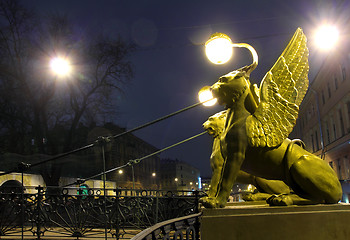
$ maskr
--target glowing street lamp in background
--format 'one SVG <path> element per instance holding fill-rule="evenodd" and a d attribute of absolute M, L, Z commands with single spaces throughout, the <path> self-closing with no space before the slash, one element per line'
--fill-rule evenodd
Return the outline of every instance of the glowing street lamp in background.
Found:
<path fill-rule="evenodd" d="M 339 33 L 336 27 L 331 25 L 324 25 L 320 27 L 319 27 L 315 33 L 315 42 L 320 50 L 328 50 L 334 47 L 339 37 Z"/>
<path fill-rule="evenodd" d="M 62 58 L 58 57 L 54 57 L 56 58 L 51 59 L 50 64 L 50 66 L 53 72 L 59 76 L 65 76 L 69 74 L 71 70 L 71 67 L 67 59 Z"/>

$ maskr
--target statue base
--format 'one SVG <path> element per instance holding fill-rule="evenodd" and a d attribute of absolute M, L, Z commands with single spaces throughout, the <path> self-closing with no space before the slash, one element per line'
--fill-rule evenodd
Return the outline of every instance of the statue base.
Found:
<path fill-rule="evenodd" d="M 350 216 L 350 204 L 316 205 L 293 206 L 283 207 L 271 207 L 264 202 L 241 202 L 239 203 L 232 203 L 222 209 L 200 209 L 203 213 L 201 219 L 201 240 L 225 240 L 229 239 L 238 240 L 249 240 L 253 239 L 262 240 L 308 240 L 312 239 L 323 240 L 342 240 L 350 238 L 350 230 L 348 223 Z"/>

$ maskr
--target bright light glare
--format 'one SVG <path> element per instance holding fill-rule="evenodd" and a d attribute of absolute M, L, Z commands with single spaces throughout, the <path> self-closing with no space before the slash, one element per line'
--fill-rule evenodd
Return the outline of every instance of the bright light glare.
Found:
<path fill-rule="evenodd" d="M 315 35 L 315 40 L 318 47 L 325 50 L 328 50 L 335 46 L 336 43 L 339 37 L 339 33 L 336 27 L 329 25 L 324 25 L 318 29 Z"/>
<path fill-rule="evenodd" d="M 65 59 L 57 57 L 55 58 L 53 58 L 50 62 L 51 69 L 54 70 L 52 71 L 58 75 L 63 76 L 67 75 L 70 71 L 71 68 L 69 62 Z"/>
<path fill-rule="evenodd" d="M 215 64 L 223 64 L 227 62 L 231 57 L 233 53 L 232 43 L 230 38 L 226 35 L 221 33 L 216 33 L 206 42 L 205 47 L 206 54 L 209 60 Z"/>
<path fill-rule="evenodd" d="M 123 170 L 119 170 L 118 172 L 119 174 L 123 174 Z"/>
<path fill-rule="evenodd" d="M 212 93 L 209 86 L 205 86 L 199 91 L 198 95 L 199 101 L 203 103 L 204 106 L 212 106 L 217 103 L 217 99 L 213 97 Z M 213 100 L 210 100 L 211 99 Z"/>

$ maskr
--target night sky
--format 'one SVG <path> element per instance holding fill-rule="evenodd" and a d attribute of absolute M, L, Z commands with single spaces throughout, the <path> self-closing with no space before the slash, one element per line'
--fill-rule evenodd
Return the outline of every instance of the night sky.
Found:
<path fill-rule="evenodd" d="M 95 28 L 113 36 L 121 35 L 125 40 L 134 42 L 138 47 L 131 57 L 135 72 L 132 83 L 125 87 L 125 94 L 114 101 L 120 114 L 107 119 L 121 126 L 130 129 L 198 102 L 197 94 L 201 87 L 212 84 L 222 75 L 252 62 L 250 54 L 247 49 L 234 49 L 234 56 L 226 65 L 215 65 L 209 62 L 205 56 L 203 43 L 215 32 L 223 32 L 230 36 L 233 41 L 249 43 L 257 50 L 259 57 L 259 65 L 251 76 L 252 82 L 258 83 L 272 66 L 297 28 L 302 27 L 309 40 L 311 78 L 319 65 L 319 61 L 323 56 L 312 47 L 314 29 L 324 21 L 342 22 L 339 12 L 349 5 L 348 1 L 295 0 L 291 1 L 272 0 L 228 1 L 162 1 L 150 0 L 146 1 L 106 0 L 27 0 L 22 2 L 42 14 L 58 13 L 67 14 L 71 20 L 83 28 Z M 207 107 L 201 106 L 134 133 L 134 134 L 158 148 L 162 148 L 202 132 L 202 123 L 210 116 L 219 111 L 223 110 L 223 106 Z M 161 154 L 161 158 L 169 157 L 187 162 L 198 168 L 203 176 L 211 176 L 209 161 L 212 140 L 209 135 L 205 135 Z"/>

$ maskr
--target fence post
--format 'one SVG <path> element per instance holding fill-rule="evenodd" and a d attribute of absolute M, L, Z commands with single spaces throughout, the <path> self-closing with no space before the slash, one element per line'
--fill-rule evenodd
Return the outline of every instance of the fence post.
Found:
<path fill-rule="evenodd" d="M 22 170 L 21 172 L 21 180 L 22 184 L 21 195 L 21 223 L 22 221 L 21 228 L 21 238 L 24 239 L 24 224 L 25 218 L 24 213 L 25 215 L 24 202 L 24 174 Z"/>
<path fill-rule="evenodd" d="M 196 240 L 200 240 L 200 220 L 198 215 L 195 219 L 194 227 L 195 229 L 195 238 Z M 199 191 L 197 190 L 195 190 L 195 213 L 199 213 Z"/>
<path fill-rule="evenodd" d="M 156 210 L 155 224 L 158 223 L 158 219 L 159 205 L 159 196 L 158 191 L 157 189 L 156 196 L 156 208 L 155 212 Z"/>
<path fill-rule="evenodd" d="M 117 187 L 115 190 L 116 194 L 115 203 L 116 215 L 115 213 L 116 217 L 115 221 L 116 235 L 116 239 L 119 239 L 120 225 L 120 215 L 119 217 L 120 205 L 119 199 L 121 192 L 121 190 Z"/>
<path fill-rule="evenodd" d="M 41 237 L 41 232 L 42 234 L 41 227 L 41 207 L 43 196 L 43 186 L 42 188 L 39 184 L 37 188 L 36 186 L 37 192 L 38 190 L 37 197 L 36 215 L 35 217 L 36 219 L 36 231 L 37 239 L 40 239 Z"/>
<path fill-rule="evenodd" d="M 197 190 L 195 190 L 195 213 L 198 213 L 199 211 L 199 191 Z"/>

